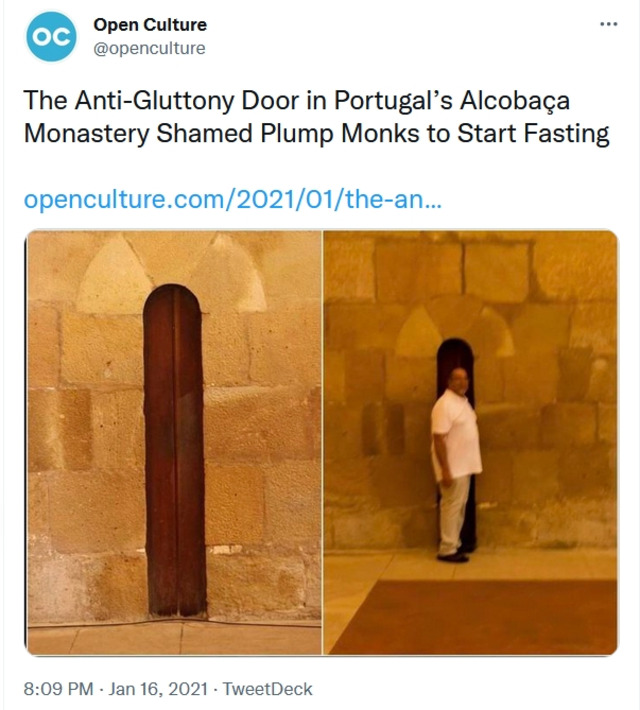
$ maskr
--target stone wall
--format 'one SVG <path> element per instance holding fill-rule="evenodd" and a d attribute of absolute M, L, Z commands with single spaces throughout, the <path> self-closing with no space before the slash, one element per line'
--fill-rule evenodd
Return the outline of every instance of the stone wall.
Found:
<path fill-rule="evenodd" d="M 324 246 L 325 320 L 325 548 L 394 548 L 435 545 L 437 534 L 434 485 L 430 459 L 430 411 L 436 396 L 436 353 L 443 340 L 460 337 L 470 345 L 475 356 L 475 392 L 485 472 L 477 479 L 479 544 L 562 547 L 579 545 L 614 546 L 616 539 L 616 239 L 611 233 L 593 232 L 374 232 L 326 233 Z"/>
<path fill-rule="evenodd" d="M 183 284 L 197 296 L 202 313 L 206 501 L 205 506 L 208 615 L 220 619 L 318 618 L 320 606 L 320 347 L 321 339 L 320 268 L 321 246 L 319 233 L 36 232 L 28 238 L 28 442 L 29 622 L 36 624 L 139 620 L 148 617 L 145 524 L 142 308 L 151 290 L 165 283 Z"/>

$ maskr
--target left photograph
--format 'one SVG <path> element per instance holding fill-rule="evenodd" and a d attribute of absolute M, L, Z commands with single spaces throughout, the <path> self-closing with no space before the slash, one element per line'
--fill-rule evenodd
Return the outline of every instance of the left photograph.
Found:
<path fill-rule="evenodd" d="M 35 655 L 97 654 L 300 655 L 321 653 L 321 232 L 33 232 L 27 239 L 27 489 L 27 648 Z"/>

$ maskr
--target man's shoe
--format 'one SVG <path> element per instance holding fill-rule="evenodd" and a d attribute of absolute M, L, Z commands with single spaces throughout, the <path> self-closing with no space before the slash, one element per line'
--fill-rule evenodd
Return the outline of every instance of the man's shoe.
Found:
<path fill-rule="evenodd" d="M 458 548 L 457 553 L 468 554 L 473 553 L 476 549 L 476 545 L 467 545 L 463 544 Z"/>
<path fill-rule="evenodd" d="M 437 555 L 437 560 L 445 562 L 454 563 L 465 563 L 469 561 L 469 557 L 459 551 L 448 555 Z"/>

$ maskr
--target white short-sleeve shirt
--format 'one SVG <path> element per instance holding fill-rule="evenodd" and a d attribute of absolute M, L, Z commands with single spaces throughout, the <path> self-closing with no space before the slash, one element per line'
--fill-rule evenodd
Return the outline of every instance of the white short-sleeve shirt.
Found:
<path fill-rule="evenodd" d="M 448 462 L 452 478 L 458 478 L 466 475 L 480 473 L 482 468 L 477 421 L 477 417 L 467 398 L 447 389 L 443 395 L 438 399 L 432 411 L 432 434 L 444 435 Z M 432 442 L 432 455 L 435 474 L 438 481 L 442 481 L 442 471 Z"/>

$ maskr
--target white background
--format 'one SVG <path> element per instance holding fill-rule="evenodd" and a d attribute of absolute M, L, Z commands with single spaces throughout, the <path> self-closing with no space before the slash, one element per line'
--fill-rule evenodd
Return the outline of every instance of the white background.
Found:
<path fill-rule="evenodd" d="M 638 194 L 638 10 L 634 3 L 542 0 L 532 3 L 455 1 L 284 2 L 63 2 L 57 3 L 6 3 L 4 10 L 5 57 L 4 312 L 4 696 L 8 708 L 109 704 L 108 699 L 25 698 L 23 682 L 63 681 L 138 683 L 153 680 L 312 682 L 315 698 L 280 702 L 318 707 L 350 707 L 362 703 L 486 708 L 638 707 L 638 570 L 639 566 L 638 409 L 639 253 Z M 620 271 L 619 650 L 609 658 L 32 658 L 23 647 L 23 488 L 24 238 L 33 229 L 220 228 L 609 229 L 619 237 Z M 197 126 L 216 124 L 217 117 L 201 112 L 156 115 L 133 111 L 101 113 L 27 112 L 24 88 L 75 96 L 82 88 L 92 93 L 142 89 L 210 94 L 238 93 L 247 88 L 267 93 L 325 93 L 344 88 L 356 93 L 423 93 L 432 88 L 460 97 L 467 88 L 495 93 L 569 94 L 572 110 L 550 116 L 494 111 L 417 113 L 401 120 L 394 112 L 229 115 L 228 125 L 280 120 L 297 125 L 338 125 L 343 121 L 363 121 L 372 126 L 437 124 L 455 128 L 462 120 L 497 127 L 532 119 L 552 125 L 610 126 L 611 147 L 602 150 L 590 145 L 463 145 L 452 139 L 447 145 L 316 145 L 149 145 L 142 149 L 124 145 L 24 145 L 25 121 L 61 126 L 154 126 L 162 120 Z M 41 216 L 23 207 L 25 193 L 127 190 L 146 192 L 218 192 L 233 186 L 259 189 L 336 188 L 343 186 L 384 193 L 421 192 L 443 206 L 437 211 L 286 212 L 282 211 L 209 212 L 53 211 Z M 194 40 L 207 44 L 206 57 L 95 57 L 93 43 L 177 39 L 138 33 L 107 35 L 92 30 L 94 17 L 141 20 L 149 16 L 207 20 L 210 29 Z M 73 20 L 79 35 L 75 51 L 63 62 L 48 65 L 30 55 L 24 39 L 30 20 L 45 9 L 63 12 Z M 156 699 L 138 697 L 117 703 L 211 705 L 212 699 Z M 271 699 L 216 699 L 217 704 L 276 703 Z M 617 21 L 618 27 L 601 28 L 600 21 Z"/>

